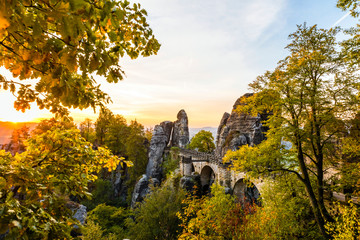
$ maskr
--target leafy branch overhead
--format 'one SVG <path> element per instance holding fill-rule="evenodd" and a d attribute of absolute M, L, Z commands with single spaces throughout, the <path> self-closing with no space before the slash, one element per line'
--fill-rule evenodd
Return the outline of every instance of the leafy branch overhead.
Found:
<path fill-rule="evenodd" d="M 30 103 L 35 102 L 41 109 L 45 108 L 50 109 L 52 113 L 67 114 L 67 108 L 84 108 L 100 106 L 110 101 L 108 95 L 101 90 L 94 77 L 96 75 L 105 77 L 108 82 L 115 83 L 123 79 L 124 73 L 119 63 L 120 58 L 126 55 L 133 59 L 141 55 L 145 57 L 157 53 L 160 46 L 146 20 L 147 12 L 138 4 L 131 4 L 125 0 L 120 1 L 108 0 L 47 0 L 43 1 L 33 0 L 18 1 L 8 0 L 1 0 L 0 5 L 0 65 L 12 72 L 14 79 L 7 79 L 0 74 L 0 83 L 2 88 L 11 91 L 17 98 L 14 105 L 16 109 L 24 111 L 30 108 Z"/>

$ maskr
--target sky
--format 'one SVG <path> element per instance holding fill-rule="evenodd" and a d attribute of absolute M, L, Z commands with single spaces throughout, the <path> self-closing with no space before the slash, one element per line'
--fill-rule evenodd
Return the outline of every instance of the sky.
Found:
<path fill-rule="evenodd" d="M 126 79 L 116 84 L 109 84 L 101 78 L 97 78 L 103 90 L 109 94 L 113 102 L 108 107 L 116 114 L 120 114 L 130 121 L 135 119 L 148 128 L 166 120 L 174 121 L 179 110 L 183 109 L 187 112 L 190 127 L 217 127 L 224 112 L 230 112 L 236 99 L 249 91 L 248 84 L 267 70 L 273 70 L 279 60 L 287 56 L 287 52 L 284 48 L 290 41 L 287 36 L 296 30 L 296 25 L 306 22 L 308 26 L 316 24 L 322 28 L 330 28 L 336 25 L 344 27 L 354 26 L 356 22 L 351 16 L 337 8 L 335 0 L 196 0 L 142 0 L 140 5 L 148 11 L 148 21 L 156 37 L 162 45 L 157 55 L 133 60 L 126 58 L 121 60 L 120 64 L 126 74 Z M 12 96 L 2 90 L 0 94 L 0 121 L 29 121 L 50 116 L 48 112 L 38 110 L 35 106 L 24 114 L 15 112 L 9 104 L 1 104 L 11 100 Z M 96 119 L 98 114 L 89 109 L 84 111 L 71 111 L 75 121 L 83 121 L 86 117 Z M 1 74 L 5 74 L 4 69 L 0 69 Z"/>

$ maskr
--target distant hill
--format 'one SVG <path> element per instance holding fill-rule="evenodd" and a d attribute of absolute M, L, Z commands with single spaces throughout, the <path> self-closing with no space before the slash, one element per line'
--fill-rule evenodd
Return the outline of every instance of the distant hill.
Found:
<path fill-rule="evenodd" d="M 19 123 L 7 122 L 1 122 L 0 120 L 0 144 L 5 144 L 9 142 L 12 135 L 12 132 L 16 129 L 18 129 L 24 126 L 26 126 L 30 128 L 31 131 L 37 124 L 38 123 L 32 122 L 23 122 Z"/>
<path fill-rule="evenodd" d="M 201 128 L 189 128 L 189 134 L 190 140 L 200 131 L 202 130 L 209 131 L 211 132 L 214 138 L 214 142 L 216 140 L 217 130 L 217 128 L 213 127 L 205 127 Z"/>

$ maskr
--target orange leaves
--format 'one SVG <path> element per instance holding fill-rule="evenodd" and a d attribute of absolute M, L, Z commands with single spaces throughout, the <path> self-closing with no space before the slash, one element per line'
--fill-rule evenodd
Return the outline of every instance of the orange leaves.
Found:
<path fill-rule="evenodd" d="M 4 36 L 4 30 L 11 25 L 10 24 L 9 22 L 5 17 L 1 11 L 0 12 L 0 36 L 1 38 L 3 34 Z"/>
<path fill-rule="evenodd" d="M 11 69 L 11 73 L 12 72 L 14 77 L 16 77 L 20 75 L 22 68 L 22 66 L 20 65 L 16 65 Z"/>

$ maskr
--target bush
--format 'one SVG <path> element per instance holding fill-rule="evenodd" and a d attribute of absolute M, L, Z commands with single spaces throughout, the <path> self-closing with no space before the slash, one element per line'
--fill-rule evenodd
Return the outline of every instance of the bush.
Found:
<path fill-rule="evenodd" d="M 295 176 L 289 175 L 285 175 L 283 176 L 279 176 L 274 180 L 270 180 L 262 188 L 262 207 L 256 207 L 255 213 L 246 215 L 243 228 L 240 239 L 300 239 L 322 239 L 314 218 L 309 201 L 306 197 L 305 187 L 301 186 Z"/>
<path fill-rule="evenodd" d="M 175 239 L 181 229 L 180 225 L 180 221 L 175 214 L 182 209 L 182 202 L 185 197 L 185 192 L 179 186 L 179 184 L 175 184 L 174 178 L 169 178 L 162 186 L 152 189 L 152 193 L 146 197 L 142 203 L 141 202 L 134 211 L 134 220 L 128 218 L 127 225 L 129 229 L 129 238 L 138 240 L 161 239 Z"/>
<path fill-rule="evenodd" d="M 163 163 L 162 162 L 163 174 L 164 176 L 168 176 L 169 175 L 179 167 L 179 161 L 180 163 L 179 154 L 180 149 L 177 147 L 172 147 L 169 154 L 165 159 Z"/>
<path fill-rule="evenodd" d="M 340 240 L 347 239 L 351 240 L 356 239 L 360 239 L 360 208 L 355 205 L 349 200 L 349 206 L 343 206 L 338 203 L 337 206 L 340 213 L 335 219 L 335 222 L 331 223 L 327 223 L 326 226 L 328 233 L 332 236 L 334 240 Z"/>
<path fill-rule="evenodd" d="M 125 238 L 126 232 L 125 221 L 129 216 L 129 211 L 124 208 L 119 208 L 111 206 L 108 206 L 104 204 L 99 204 L 96 208 L 89 212 L 88 216 L 89 226 L 88 230 L 97 226 L 102 229 L 104 237 L 108 237 L 112 235 L 116 235 L 116 239 L 121 239 Z M 93 221 L 94 226 L 91 225 Z"/>
<path fill-rule="evenodd" d="M 82 204 L 86 206 L 88 211 L 90 211 L 100 204 L 104 204 L 118 207 L 122 204 L 118 199 L 117 202 L 113 195 L 114 190 L 111 181 L 104 179 L 100 178 L 96 180 L 91 188 L 94 188 L 91 192 L 92 196 L 91 199 L 89 199 L 82 201 Z"/>
<path fill-rule="evenodd" d="M 237 239 L 237 235 L 241 232 L 238 227 L 241 227 L 244 214 L 240 204 L 235 204 L 235 200 L 233 196 L 225 194 L 225 189 L 219 185 L 215 184 L 211 187 L 212 196 L 205 196 L 201 198 L 196 197 L 196 195 L 189 195 L 187 199 L 183 202 L 187 205 L 183 209 L 183 211 L 178 213 L 178 217 L 182 222 L 183 231 L 179 237 L 180 240 L 195 239 Z"/>

